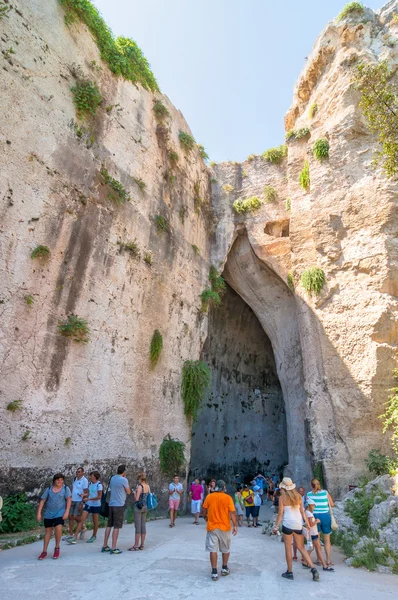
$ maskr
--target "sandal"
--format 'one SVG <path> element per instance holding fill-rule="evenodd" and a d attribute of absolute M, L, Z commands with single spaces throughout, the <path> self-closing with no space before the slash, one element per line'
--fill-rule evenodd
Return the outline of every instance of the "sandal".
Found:
<path fill-rule="evenodd" d="M 335 570 L 335 569 L 328 565 L 326 568 L 324 566 L 323 571 L 334 572 Z"/>
<path fill-rule="evenodd" d="M 128 551 L 138 551 L 139 549 L 140 548 L 134 546 L 130 548 L 129 547 Z"/>
<path fill-rule="evenodd" d="M 297 557 L 293 557 L 293 561 L 297 561 L 298 560 Z"/>
<path fill-rule="evenodd" d="M 138 547 L 138 550 L 144 550 L 144 545 L 142 545 Z"/>
<path fill-rule="evenodd" d="M 333 562 L 329 562 L 328 564 L 327 562 L 327 567 L 333 567 L 334 565 L 334 563 Z"/>
<path fill-rule="evenodd" d="M 169 527 L 172 528 L 173 526 L 172 522 L 171 524 L 170 522 Z"/>

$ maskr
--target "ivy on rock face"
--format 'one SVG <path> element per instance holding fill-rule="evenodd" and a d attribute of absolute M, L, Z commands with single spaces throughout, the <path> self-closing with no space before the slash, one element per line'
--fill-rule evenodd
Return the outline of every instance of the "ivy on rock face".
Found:
<path fill-rule="evenodd" d="M 151 341 L 150 348 L 150 360 L 153 368 L 155 367 L 160 357 L 163 347 L 163 338 L 161 334 L 157 328 L 153 334 Z"/>
<path fill-rule="evenodd" d="M 181 392 L 184 405 L 184 414 L 195 421 L 200 407 L 204 400 L 206 392 L 210 386 L 211 378 L 211 372 L 209 366 L 201 360 L 193 361 L 188 360 L 184 363 L 182 375 Z"/>
<path fill-rule="evenodd" d="M 314 266 L 304 271 L 301 276 L 301 283 L 303 287 L 307 292 L 312 293 L 319 295 L 326 282 L 326 278 L 324 272 L 321 268 Z"/>

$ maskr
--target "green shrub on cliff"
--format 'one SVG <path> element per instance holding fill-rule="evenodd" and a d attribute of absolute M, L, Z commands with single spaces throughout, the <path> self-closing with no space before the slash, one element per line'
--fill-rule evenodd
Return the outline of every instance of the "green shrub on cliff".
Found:
<path fill-rule="evenodd" d="M 364 13 L 365 9 L 363 4 L 359 2 L 355 1 L 351 2 L 346 5 L 338 16 L 336 21 L 340 21 L 356 13 L 357 14 L 359 15 Z"/>
<path fill-rule="evenodd" d="M 0 2 L 0 20 L 5 17 L 9 18 L 7 17 L 9 16 L 8 14 L 10 11 L 11 9 L 12 8 L 3 2 Z"/>
<path fill-rule="evenodd" d="M 398 86 L 390 81 L 392 74 L 386 61 L 379 64 L 363 64 L 358 65 L 354 82 L 361 95 L 359 105 L 367 121 L 370 131 L 377 135 L 379 147 L 374 156 L 374 166 L 381 165 L 387 177 L 392 177 L 398 174 Z"/>
<path fill-rule="evenodd" d="M 155 118 L 159 121 L 162 122 L 170 114 L 166 106 L 159 99 L 155 99 L 153 105 L 153 110 L 155 114 Z"/>
<path fill-rule="evenodd" d="M 81 116 L 88 114 L 95 115 L 97 108 L 102 101 L 102 95 L 96 83 L 88 80 L 81 80 L 73 87 L 71 89 L 73 95 L 73 99 L 76 109 L 78 115 Z"/>
<path fill-rule="evenodd" d="M 32 251 L 31 256 L 31 258 L 34 259 L 36 258 L 47 259 L 50 257 L 51 253 L 50 249 L 47 246 L 43 245 L 39 245 Z"/>
<path fill-rule="evenodd" d="M 169 476 L 173 476 L 180 473 L 185 465 L 185 445 L 182 441 L 171 438 L 169 433 L 163 440 L 159 449 L 159 459 L 161 472 Z"/>
<path fill-rule="evenodd" d="M 393 448 L 398 455 L 398 387 L 393 387 L 390 391 L 390 395 L 385 405 L 385 412 L 380 417 L 383 422 L 383 434 L 390 430 L 391 434 L 391 440 Z M 398 469 L 398 456 L 396 459 L 391 465 L 392 468 Z M 398 373 L 396 368 L 393 372 L 394 377 L 398 382 Z"/>
<path fill-rule="evenodd" d="M 180 142 L 181 146 L 185 149 L 184 150 L 188 152 L 193 149 L 196 143 L 194 137 L 192 136 L 188 133 L 180 130 L 178 135 Z"/>
<path fill-rule="evenodd" d="M 287 145 L 281 145 L 278 147 L 271 148 L 265 151 L 262 155 L 263 160 L 270 162 L 273 164 L 279 164 L 282 160 L 287 154 Z"/>
<path fill-rule="evenodd" d="M 238 214 L 242 214 L 247 212 L 251 212 L 260 208 L 263 202 L 256 196 L 248 198 L 235 200 L 233 204 L 233 208 Z"/>
<path fill-rule="evenodd" d="M 114 38 L 111 30 L 105 22 L 97 8 L 88 0 L 58 0 L 66 12 L 66 21 L 70 23 L 78 19 L 86 25 L 96 41 L 102 60 L 107 63 L 108 67 L 115 75 L 119 75 L 135 84 L 140 83 L 145 89 L 153 91 L 158 91 L 159 87 L 148 62 L 141 50 L 133 40 L 123 37 Z"/>
<path fill-rule="evenodd" d="M 323 160 L 329 157 L 329 150 L 330 146 L 328 140 L 325 138 L 321 138 L 317 140 L 316 141 L 312 147 L 312 151 L 314 156 L 317 160 Z"/>
<path fill-rule="evenodd" d="M 204 400 L 206 392 L 210 385 L 211 379 L 211 372 L 209 366 L 205 363 L 201 361 L 189 361 L 189 360 L 184 363 L 182 375 L 181 393 L 184 404 L 184 414 L 195 421 L 201 404 Z"/>
<path fill-rule="evenodd" d="M 105 168 L 102 168 L 100 172 L 103 178 L 105 183 L 111 188 L 111 190 L 108 196 L 108 200 L 113 200 L 117 204 L 121 204 L 125 202 L 131 200 L 127 193 L 123 185 L 117 180 L 113 178 Z"/>

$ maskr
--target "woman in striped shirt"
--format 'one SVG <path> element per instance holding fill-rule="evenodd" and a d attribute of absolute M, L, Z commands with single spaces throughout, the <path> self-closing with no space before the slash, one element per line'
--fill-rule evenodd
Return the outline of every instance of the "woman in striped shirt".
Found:
<path fill-rule="evenodd" d="M 330 534 L 332 533 L 331 522 L 331 513 L 330 508 L 334 506 L 333 500 L 327 490 L 323 490 L 318 479 L 311 479 L 311 490 L 307 495 L 309 500 L 311 500 L 315 505 L 313 515 L 315 519 L 319 519 L 318 530 L 323 533 L 324 545 L 327 566 L 333 566 L 331 559 L 331 549 Z"/>

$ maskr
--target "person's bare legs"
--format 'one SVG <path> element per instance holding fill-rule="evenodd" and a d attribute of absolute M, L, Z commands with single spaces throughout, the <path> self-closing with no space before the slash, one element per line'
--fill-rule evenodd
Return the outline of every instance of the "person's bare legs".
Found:
<path fill-rule="evenodd" d="M 331 547 L 330 534 L 324 534 L 323 537 L 325 554 L 326 556 L 326 560 L 327 566 L 331 565 L 332 564 L 331 559 Z"/>
<path fill-rule="evenodd" d="M 43 541 L 43 552 L 47 552 L 48 546 L 50 541 L 53 528 L 51 527 L 52 528 L 47 527 L 46 529 L 45 527 L 45 535 Z"/>
<path fill-rule="evenodd" d="M 96 537 L 97 535 L 98 530 L 99 526 L 99 516 L 100 515 L 92 513 L 93 521 L 93 537 Z"/>
<path fill-rule="evenodd" d="M 112 550 L 115 550 L 117 547 L 117 543 L 119 532 L 119 528 L 115 528 L 113 529 L 112 538 Z"/>
<path fill-rule="evenodd" d="M 297 560 L 297 546 L 295 541 L 293 537 L 293 560 Z"/>
<path fill-rule="evenodd" d="M 322 551 L 319 538 L 317 540 L 313 540 L 313 545 L 316 552 L 317 557 L 320 563 L 322 564 L 323 568 L 326 568 L 327 566 L 322 554 Z"/>
<path fill-rule="evenodd" d="M 77 525 L 74 536 L 77 541 L 78 537 L 78 536 L 80 532 L 83 527 L 85 520 L 86 520 L 89 513 L 87 511 L 83 511 L 81 518 Z"/>
<path fill-rule="evenodd" d="M 287 566 L 287 571 L 292 572 L 292 534 L 288 535 L 285 532 L 283 535 L 283 539 L 285 547 L 285 554 Z"/>
<path fill-rule="evenodd" d="M 311 559 L 311 558 L 304 546 L 304 536 L 301 534 L 296 534 L 293 532 L 294 539 L 296 542 L 297 548 L 300 553 L 303 557 L 306 562 L 311 568 L 315 568 L 315 566 Z M 291 550 L 290 548 L 290 552 L 291 554 Z"/>
<path fill-rule="evenodd" d="M 75 520 L 73 515 L 70 514 L 69 517 L 69 522 L 68 526 L 69 528 L 69 532 L 70 536 L 73 536 L 73 528 L 74 520 Z"/>
<path fill-rule="evenodd" d="M 110 527 L 106 527 L 104 537 L 103 547 L 106 548 L 108 546 L 108 542 L 110 534 L 112 528 Z"/>
<path fill-rule="evenodd" d="M 217 569 L 218 552 L 210 552 L 210 560 L 212 569 Z"/>
<path fill-rule="evenodd" d="M 229 559 L 230 553 L 222 553 L 222 566 L 225 567 L 228 565 L 228 561 Z"/>
<path fill-rule="evenodd" d="M 61 541 L 62 535 L 62 525 L 58 525 L 54 528 L 55 540 L 55 546 L 56 548 L 60 548 Z"/>

